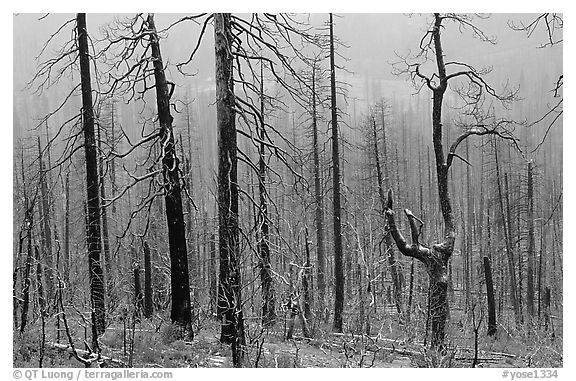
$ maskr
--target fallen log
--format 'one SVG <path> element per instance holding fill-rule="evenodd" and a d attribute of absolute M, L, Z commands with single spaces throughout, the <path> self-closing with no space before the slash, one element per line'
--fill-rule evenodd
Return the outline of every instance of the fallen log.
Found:
<path fill-rule="evenodd" d="M 45 345 L 52 348 L 59 349 L 69 351 L 70 356 L 74 356 L 74 349 L 77 354 L 81 356 L 85 365 L 89 366 L 96 362 L 109 362 L 117 365 L 120 367 L 126 367 L 125 363 L 119 360 L 106 356 L 99 354 L 89 352 L 85 350 L 80 349 L 72 348 L 68 345 L 64 344 L 50 342 Z M 100 368 L 102 363 L 99 363 Z"/>

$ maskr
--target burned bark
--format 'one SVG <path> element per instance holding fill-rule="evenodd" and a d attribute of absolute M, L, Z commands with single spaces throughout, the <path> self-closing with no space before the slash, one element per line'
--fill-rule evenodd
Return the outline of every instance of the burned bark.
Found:
<path fill-rule="evenodd" d="M 264 115 L 265 111 L 264 98 L 264 89 L 263 64 L 261 64 L 260 81 L 260 122 L 259 135 L 260 143 L 259 148 L 258 173 L 259 195 L 259 203 L 258 224 L 260 232 L 258 247 L 260 274 L 262 290 L 262 324 L 266 327 L 270 327 L 274 325 L 276 320 L 275 300 L 271 264 L 270 259 L 269 236 L 269 227 L 268 208 L 266 184 L 265 141 L 266 136 Z"/>
<path fill-rule="evenodd" d="M 87 197 L 87 240 L 89 267 L 89 274 L 92 309 L 95 317 L 96 332 L 99 336 L 105 332 L 105 295 L 104 276 L 101 264 L 101 247 L 100 202 L 97 151 L 94 127 L 94 117 L 90 68 L 90 61 L 86 17 L 85 13 L 78 13 L 76 17 L 82 94 L 82 118 L 83 124 L 86 171 Z"/>
<path fill-rule="evenodd" d="M 496 334 L 497 330 L 496 318 L 495 301 L 493 282 L 492 276 L 491 263 L 489 257 L 485 256 L 483 258 L 485 280 L 486 282 L 487 300 L 488 306 L 488 325 L 487 336 L 493 336 Z"/>
<path fill-rule="evenodd" d="M 153 309 L 152 280 L 152 276 L 151 255 L 150 248 L 146 240 L 143 244 L 144 256 L 144 317 L 148 318 L 152 317 Z"/>
<path fill-rule="evenodd" d="M 343 321 L 342 316 L 344 308 L 344 284 L 343 251 L 341 221 L 341 209 L 340 170 L 339 143 L 339 136 L 337 118 L 336 88 L 335 65 L 334 39 L 333 26 L 333 17 L 330 13 L 329 25 L 330 33 L 330 52 L 331 114 L 332 146 L 333 188 L 333 213 L 334 247 L 334 266 L 335 288 L 334 319 L 333 330 L 341 333 L 343 329 Z"/>
<path fill-rule="evenodd" d="M 241 280 L 239 264 L 240 255 L 239 240 L 238 205 L 237 148 L 237 136 L 235 118 L 235 102 L 233 72 L 233 56 L 231 51 L 232 37 L 230 14 L 219 13 L 214 15 L 215 50 L 216 66 L 216 98 L 218 145 L 218 203 L 220 263 L 218 297 L 218 315 L 221 321 L 221 342 L 231 344 L 232 348 L 234 366 L 241 367 L 245 353 L 245 339 L 241 292 Z"/>
<path fill-rule="evenodd" d="M 162 150 L 162 169 L 164 184 L 165 212 L 167 221 L 170 256 L 171 282 L 171 321 L 182 329 L 182 335 L 189 340 L 193 339 L 191 302 L 190 297 L 190 283 L 188 269 L 188 259 L 184 218 L 183 213 L 181 190 L 181 183 L 179 175 L 179 160 L 177 156 L 172 124 L 173 120 L 170 111 L 170 100 L 173 89 L 169 90 L 162 59 L 158 34 L 155 27 L 153 14 L 148 14 L 147 23 L 151 32 L 150 42 L 154 67 L 154 71 L 158 116 L 160 127 L 160 139 Z"/>

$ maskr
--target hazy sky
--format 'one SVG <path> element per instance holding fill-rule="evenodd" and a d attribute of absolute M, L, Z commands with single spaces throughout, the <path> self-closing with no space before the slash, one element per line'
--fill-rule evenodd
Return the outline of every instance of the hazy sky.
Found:
<path fill-rule="evenodd" d="M 360 14 L 342 14 L 335 18 L 335 33 L 348 47 L 339 51 L 348 61 L 340 59 L 339 64 L 344 65 L 350 73 L 339 70 L 338 76 L 351 84 L 351 96 L 360 99 L 368 99 L 381 96 L 407 97 L 412 93 L 413 89 L 404 77 L 400 78 L 391 74 L 392 68 L 390 64 L 398 60 L 397 54 L 402 55 L 417 50 L 420 39 L 429 25 L 430 15 L 421 15 L 364 13 Z M 443 33 L 443 43 L 446 56 L 451 60 L 467 62 L 479 67 L 492 65 L 497 81 L 508 77 L 514 83 L 523 75 L 528 78 L 545 70 L 547 78 L 556 78 L 562 70 L 562 46 L 544 49 L 536 49 L 544 37 L 541 32 L 528 39 L 524 33 L 511 30 L 508 25 L 509 21 L 531 20 L 532 15 L 495 14 L 487 20 L 478 20 L 478 24 L 488 35 L 497 37 L 498 44 L 493 45 L 474 39 L 469 31 L 459 32 L 454 24 L 448 24 Z M 49 36 L 66 20 L 74 15 L 53 14 L 39 21 L 38 15 L 18 14 L 14 19 L 14 99 L 23 95 L 20 91 L 36 70 L 36 56 Z M 190 23 L 178 27 L 171 31 L 162 43 L 162 51 L 164 60 L 174 64 L 185 58 L 195 44 L 200 28 Z M 194 80 L 211 87 L 214 69 L 212 28 L 210 27 L 200 50 L 189 70 L 198 72 Z M 109 14 L 88 14 L 88 29 L 93 39 L 100 36 L 99 28 L 112 20 L 114 16 Z M 157 28 L 161 29 L 179 16 L 171 14 L 156 14 Z M 321 26 L 328 18 L 328 14 L 310 14 L 312 25 Z M 71 35 L 69 27 L 52 46 L 53 50 Z M 174 69 L 168 72 L 176 82 L 183 81 Z"/>

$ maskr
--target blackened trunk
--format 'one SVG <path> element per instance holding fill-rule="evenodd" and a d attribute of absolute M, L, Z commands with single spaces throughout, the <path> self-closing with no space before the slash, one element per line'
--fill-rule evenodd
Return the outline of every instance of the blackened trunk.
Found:
<path fill-rule="evenodd" d="M 303 287 L 304 304 L 303 308 L 304 312 L 303 315 L 304 337 L 310 337 L 310 333 L 308 329 L 308 324 L 311 320 L 312 316 L 312 277 L 311 273 L 310 250 L 309 246 L 310 244 L 308 237 L 308 230 L 306 226 L 305 246 L 306 250 L 306 261 L 304 266 L 303 277 L 302 281 Z"/>
<path fill-rule="evenodd" d="M 527 219 L 528 232 L 527 269 L 527 300 L 526 298 L 527 312 L 529 317 L 533 318 L 535 314 L 534 305 L 534 256 L 535 248 L 534 225 L 533 178 L 533 166 L 532 162 L 528 162 L 528 181 L 527 200 L 528 204 Z"/>
<path fill-rule="evenodd" d="M 337 119 L 336 88 L 335 67 L 334 37 L 333 30 L 333 17 L 330 13 L 330 45 L 331 99 L 331 119 L 332 141 L 333 192 L 333 219 L 334 241 L 334 266 L 335 288 L 334 320 L 333 329 L 336 332 L 342 332 L 343 326 L 343 321 L 342 317 L 344 306 L 344 286 L 343 251 L 342 243 L 341 222 L 340 160 L 339 155 L 339 137 Z"/>
<path fill-rule="evenodd" d="M 267 201 L 266 180 L 265 147 L 264 140 L 266 139 L 264 114 L 265 112 L 264 101 L 263 64 L 261 64 L 260 83 L 260 120 L 259 137 L 260 141 L 259 150 L 258 175 L 259 185 L 259 202 L 258 225 L 260 228 L 258 247 L 260 274 L 262 290 L 262 322 L 263 326 L 268 327 L 273 326 L 276 320 L 275 302 L 269 244 L 268 207 Z"/>
<path fill-rule="evenodd" d="M 315 215 L 317 262 L 318 267 L 317 270 L 318 308 L 319 313 L 324 317 L 326 288 L 325 277 L 326 265 L 324 241 L 324 217 L 323 202 L 320 171 L 319 148 L 318 128 L 317 123 L 316 88 L 316 62 L 313 67 L 312 78 L 312 121 L 313 143 L 314 179 Z"/>
<path fill-rule="evenodd" d="M 494 291 L 490 259 L 485 255 L 483 259 L 484 266 L 484 270 L 486 285 L 488 308 L 488 325 L 487 336 L 494 336 L 497 331 L 496 319 L 495 302 Z"/>
<path fill-rule="evenodd" d="M 498 195 L 499 209 L 505 237 L 508 263 L 508 268 L 510 288 L 510 293 L 516 321 L 518 324 L 521 320 L 521 313 L 519 307 L 517 295 L 517 288 L 513 251 L 512 239 L 511 238 L 509 213 L 505 213 L 504 198 L 500 177 L 500 167 L 498 157 L 498 149 L 496 143 L 494 143 L 494 150 L 496 170 L 496 175 Z"/>
<path fill-rule="evenodd" d="M 97 124 L 97 140 L 99 155 L 99 184 L 101 201 L 101 213 L 103 253 L 104 255 L 104 264 L 106 283 L 106 289 L 108 293 L 108 299 L 109 305 L 112 301 L 113 281 L 113 275 L 112 270 L 114 267 L 111 261 L 109 243 L 107 209 L 104 205 L 106 195 L 105 186 L 104 163 L 104 159 L 101 144 L 102 140 L 101 133 L 101 129 L 99 124 Z"/>
<path fill-rule="evenodd" d="M 52 237 L 50 223 L 51 218 L 49 194 L 47 183 L 47 172 L 45 171 L 44 162 L 42 156 L 40 138 L 38 135 L 38 148 L 39 170 L 40 180 L 41 204 L 40 212 L 41 210 L 41 251 L 42 255 L 41 261 L 45 264 L 44 273 L 46 284 L 46 294 L 49 300 L 52 297 L 54 288 L 53 256 L 52 247 Z"/>
<path fill-rule="evenodd" d="M 216 96 L 218 151 L 218 201 L 220 266 L 218 296 L 218 312 L 221 322 L 221 342 L 232 344 L 233 362 L 234 366 L 238 367 L 242 366 L 246 344 L 242 311 L 241 282 L 239 263 L 240 258 L 238 212 L 237 155 L 237 141 L 235 119 L 235 103 L 233 75 L 232 37 L 231 14 L 214 14 L 216 78 Z"/>
<path fill-rule="evenodd" d="M 94 114 L 93 110 L 88 39 L 86 24 L 86 15 L 82 13 L 77 13 L 77 29 L 82 95 L 82 118 L 85 143 L 87 196 L 87 242 L 89 266 L 89 276 L 92 308 L 95 318 L 95 331 L 99 336 L 105 332 L 105 293 L 104 278 L 101 263 L 101 241 L 100 216 L 100 203 L 98 169 L 94 124 Z"/>
<path fill-rule="evenodd" d="M 149 14 L 147 18 L 148 27 L 152 32 L 150 36 L 150 42 L 154 67 L 154 71 L 158 116 L 160 127 L 160 136 L 165 198 L 165 211 L 168 228 L 171 276 L 171 296 L 172 300 L 171 313 L 171 321 L 180 327 L 184 336 L 190 340 L 194 338 L 191 324 L 192 319 L 186 238 L 181 193 L 181 184 L 179 176 L 179 161 L 177 157 L 172 125 L 173 119 L 170 113 L 170 99 L 172 94 L 169 90 L 161 55 L 159 40 L 155 27 L 153 14 Z"/>
<path fill-rule="evenodd" d="M 448 308 L 447 287 L 448 287 L 446 270 L 447 270 L 445 266 L 440 266 L 437 268 L 429 269 L 430 281 L 430 296 L 429 307 L 431 334 L 430 344 L 432 348 L 437 348 L 442 350 L 444 346 L 446 318 L 448 313 Z"/>
<path fill-rule="evenodd" d="M 152 284 L 152 277 L 151 254 L 148 242 L 143 242 L 144 258 L 144 317 L 148 318 L 152 317 L 153 309 Z"/>
<path fill-rule="evenodd" d="M 37 264 L 36 269 L 36 286 L 38 302 L 41 316 L 43 317 L 46 312 L 46 298 L 44 289 L 43 276 L 43 266 L 41 262 L 41 258 L 40 253 L 38 246 L 34 246 L 35 259 Z"/>
<path fill-rule="evenodd" d="M 32 239 L 33 213 L 33 209 L 27 205 L 28 203 L 26 201 L 26 220 L 25 224 L 27 225 L 27 255 L 24 275 L 23 280 L 23 291 L 22 289 L 23 297 L 21 315 L 20 333 L 23 333 L 25 329 L 27 322 L 29 306 L 30 297 L 31 275 L 31 270 L 33 258 Z"/>
<path fill-rule="evenodd" d="M 394 300 L 397 312 L 400 316 L 402 314 L 401 295 L 401 289 L 394 252 L 394 247 L 391 236 L 389 231 L 386 231 L 385 236 L 385 248 L 393 284 L 393 290 Z M 373 118 L 373 128 L 374 150 L 374 154 L 376 163 L 377 177 L 379 194 L 383 215 L 386 208 L 386 198 L 383 183 L 382 170 L 381 170 L 376 130 L 376 122 Z M 384 123 L 384 115 L 382 118 L 382 123 Z M 383 130 L 385 130 L 385 126 L 383 124 Z M 384 113 L 384 109 L 382 109 L 382 113 Z"/>
<path fill-rule="evenodd" d="M 467 213 L 466 232 L 466 236 L 465 240 L 466 244 L 465 257 L 466 266 L 465 288 L 466 288 L 465 293 L 466 300 L 465 301 L 466 311 L 471 307 L 471 287 L 474 283 L 473 276 L 472 243 L 473 228 L 473 213 L 474 205 L 472 196 L 474 192 L 473 192 L 471 184 L 471 173 L 470 166 L 466 166 Z M 469 146 L 469 141 L 466 139 L 466 159 L 470 161 Z"/>
<path fill-rule="evenodd" d="M 217 312 L 216 310 L 217 302 L 217 280 L 216 273 L 217 269 L 216 266 L 217 262 L 216 253 L 216 239 L 214 234 L 211 234 L 210 239 L 210 246 L 209 277 L 209 288 L 210 306 L 210 310 L 215 316 Z"/>
<path fill-rule="evenodd" d="M 140 272 L 140 268 L 138 263 L 136 263 L 133 269 L 134 281 L 134 298 L 135 316 L 140 316 L 140 312 L 142 311 L 143 303 L 143 298 L 141 289 Z"/>
<path fill-rule="evenodd" d="M 70 284 L 69 283 L 70 263 L 70 202 L 69 179 L 69 173 L 67 173 L 65 183 L 65 204 L 64 227 L 64 242 L 63 263 L 63 267 L 62 271 L 63 275 L 63 279 L 66 285 Z"/>
<path fill-rule="evenodd" d="M 411 316 L 412 302 L 413 298 L 414 278 L 414 261 L 412 258 L 410 269 L 410 275 L 409 292 L 408 301 L 406 311 L 407 315 L 406 320 L 410 322 Z"/>

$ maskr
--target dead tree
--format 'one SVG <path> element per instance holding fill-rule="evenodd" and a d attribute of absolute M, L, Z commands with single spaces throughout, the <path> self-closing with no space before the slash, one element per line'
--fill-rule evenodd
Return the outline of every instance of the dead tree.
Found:
<path fill-rule="evenodd" d="M 342 315 L 344 307 L 344 282 L 343 251 L 342 240 L 341 217 L 340 165 L 339 146 L 338 120 L 336 95 L 335 57 L 334 46 L 333 17 L 330 13 L 329 25 L 330 33 L 330 62 L 331 104 L 331 121 L 332 139 L 333 199 L 334 263 L 335 289 L 334 319 L 333 328 L 335 332 L 342 332 L 343 326 L 343 322 Z"/>
<path fill-rule="evenodd" d="M 54 288 L 54 268 L 53 259 L 52 236 L 50 222 L 52 218 L 50 208 L 50 202 L 47 181 L 47 174 L 42 156 L 42 152 L 40 140 L 40 135 L 37 139 L 38 147 L 38 153 L 39 169 L 41 200 L 39 211 L 41 223 L 41 259 L 44 264 L 44 269 L 46 289 L 46 295 L 48 299 L 52 299 Z"/>
<path fill-rule="evenodd" d="M 508 203 L 504 204 L 505 195 L 503 191 L 501 180 L 500 166 L 497 143 L 492 141 L 493 145 L 496 171 L 496 178 L 498 197 L 498 204 L 506 246 L 506 254 L 508 266 L 508 270 L 510 289 L 510 295 L 514 311 L 516 322 L 519 323 L 522 319 L 520 306 L 518 301 L 519 297 L 517 289 L 517 285 L 513 251 L 513 246 L 510 225 L 511 221 Z"/>
<path fill-rule="evenodd" d="M 441 33 L 448 22 L 454 23 L 464 30 L 470 30 L 474 36 L 485 42 L 495 42 L 473 23 L 474 17 L 467 15 L 434 13 L 430 28 L 421 39 L 419 52 L 415 57 L 405 58 L 395 66 L 397 74 L 408 74 L 418 89 L 425 87 L 432 92 L 432 137 L 436 168 L 438 194 L 441 213 L 444 224 L 444 237 L 441 243 L 434 244 L 429 248 L 419 243 L 420 229 L 417 225 L 417 219 L 409 210 L 405 210 L 411 230 L 412 244 L 407 244 L 396 225 L 392 208 L 392 192 L 389 190 L 387 212 L 389 228 L 399 249 L 403 254 L 417 259 L 425 265 L 430 279 L 429 300 L 429 310 L 431 329 L 430 346 L 444 350 L 445 328 L 448 312 L 448 275 L 449 261 L 453 253 L 456 234 L 456 227 L 449 189 L 449 171 L 454 159 L 457 158 L 468 164 L 470 163 L 456 152 L 459 145 L 471 136 L 493 135 L 511 142 L 519 150 L 516 139 L 512 133 L 513 121 L 497 118 L 492 107 L 485 107 L 485 101 L 487 96 L 499 102 L 505 107 L 516 99 L 517 90 L 505 88 L 499 93 L 485 81 L 484 77 L 489 72 L 488 68 L 479 70 L 468 64 L 456 61 L 446 61 L 442 44 Z M 457 123 L 463 131 L 451 144 L 446 154 L 444 147 L 442 117 L 443 101 L 449 82 L 463 104 L 460 119 Z M 427 61 L 431 55 L 436 70 L 429 74 L 421 72 L 422 63 Z"/>
<path fill-rule="evenodd" d="M 84 138 L 84 144 L 86 159 L 87 207 L 88 221 L 87 238 L 91 300 L 97 335 L 103 334 L 105 329 L 105 297 L 104 276 L 101 263 L 102 242 L 100 218 L 100 201 L 97 150 L 94 126 L 94 117 L 90 68 L 90 61 L 88 39 L 88 34 L 86 26 L 86 14 L 78 13 L 76 17 L 77 26 L 78 46 L 82 95 L 82 115 Z"/>
<path fill-rule="evenodd" d="M 534 195 L 533 172 L 533 163 L 528 161 L 527 166 L 527 204 L 528 202 L 527 215 L 528 241 L 527 256 L 527 286 L 526 293 L 527 291 L 526 299 L 527 313 L 529 318 L 534 318 L 535 313 L 534 304 L 534 273 L 535 251 L 534 215 Z"/>
<path fill-rule="evenodd" d="M 311 96 L 311 113 L 312 135 L 313 140 L 312 144 L 314 168 L 314 189 L 315 211 L 316 242 L 317 262 L 317 281 L 318 297 L 320 314 L 324 315 L 325 304 L 326 284 L 325 279 L 326 265 L 324 235 L 324 219 L 323 202 L 320 172 L 319 145 L 317 103 L 317 81 L 316 79 L 318 70 L 317 59 L 312 62 L 312 72 L 311 81 L 312 85 Z"/>
<path fill-rule="evenodd" d="M 487 336 L 494 336 L 497 331 L 496 317 L 495 300 L 490 257 L 484 256 L 483 259 L 485 280 L 486 282 L 487 299 L 488 309 L 488 323 Z"/>
<path fill-rule="evenodd" d="M 233 362 L 235 366 L 241 366 L 245 353 L 245 340 L 241 293 L 241 284 L 239 262 L 240 249 L 239 244 L 238 209 L 237 142 L 235 103 L 233 73 L 233 57 L 231 53 L 232 32 L 230 14 L 214 14 L 214 27 L 216 70 L 216 99 L 218 142 L 218 202 L 220 264 L 218 296 L 218 313 L 222 326 L 220 342 L 232 344 Z"/>
<path fill-rule="evenodd" d="M 143 244 L 144 256 L 144 317 L 148 318 L 152 317 L 153 310 L 152 279 L 152 274 L 151 255 L 150 248 L 147 242 L 145 240 Z"/>
<path fill-rule="evenodd" d="M 441 349 L 444 344 L 445 327 L 448 310 L 447 288 L 448 286 L 448 261 L 452 253 L 453 247 L 453 239 L 449 235 L 446 241 L 442 243 L 433 245 L 429 248 L 419 243 L 420 231 L 422 227 L 422 222 L 414 216 L 410 210 L 405 209 L 405 213 L 408 219 L 411 233 L 412 243 L 408 244 L 397 227 L 394 215 L 393 206 L 392 190 L 389 190 L 386 208 L 386 215 L 390 232 L 399 250 L 402 254 L 416 259 L 423 263 L 429 275 L 429 313 L 432 338 L 430 344 L 432 347 Z"/>
<path fill-rule="evenodd" d="M 153 14 L 149 14 L 147 18 L 147 26 L 150 32 L 151 55 L 153 63 L 159 124 L 160 124 L 159 141 L 162 148 L 162 170 L 164 185 L 165 210 L 167 222 L 170 253 L 171 285 L 172 304 L 171 309 L 171 320 L 181 328 L 185 337 L 191 340 L 193 337 L 187 250 L 185 228 L 182 203 L 179 163 L 177 156 L 172 124 L 173 118 L 170 113 L 170 99 L 173 92 L 174 84 L 170 90 L 166 77 L 160 49 L 159 37 L 156 31 Z"/>
<path fill-rule="evenodd" d="M 392 241 L 392 237 L 387 231 L 384 238 L 385 242 L 385 246 L 393 284 L 393 292 L 396 309 L 399 315 L 402 315 L 401 294 L 401 289 L 396 263 L 394 256 L 394 249 Z M 382 214 L 384 214 L 386 209 L 386 200 L 383 176 L 380 162 L 376 129 L 376 122 L 374 118 L 372 120 L 373 127 L 374 151 L 376 166 L 378 189 L 382 210 Z M 382 117 L 383 129 L 385 129 L 384 122 L 384 115 Z M 384 114 L 384 106 L 382 106 L 381 112 Z M 383 145 L 387 144 L 384 140 Z"/>
<path fill-rule="evenodd" d="M 275 299 L 272 274 L 272 270 L 270 260 L 269 233 L 269 225 L 268 208 L 266 184 L 265 143 L 266 134 L 264 117 L 265 113 L 264 83 L 263 70 L 263 64 L 261 61 L 260 72 L 260 117 L 259 134 L 260 144 L 258 148 L 259 157 L 258 162 L 259 206 L 258 220 L 259 232 L 258 253 L 262 291 L 262 322 L 263 326 L 268 327 L 273 326 L 276 320 Z"/>
<path fill-rule="evenodd" d="M 131 181 L 107 200 L 107 206 L 116 202 L 127 193 L 143 182 L 148 182 L 148 194 L 141 198 L 135 208 L 131 211 L 128 223 L 120 237 L 123 238 L 127 233 L 130 225 L 139 214 L 145 212 L 147 222 L 141 236 L 145 236 L 149 227 L 150 209 L 153 204 L 162 195 L 164 199 L 164 207 L 159 208 L 166 217 L 170 263 L 171 322 L 177 326 L 182 339 L 193 340 L 192 319 L 192 308 L 190 296 L 190 282 L 188 268 L 188 254 L 183 207 L 183 193 L 189 197 L 188 193 L 182 183 L 180 161 L 177 154 L 171 111 L 173 93 L 176 85 L 167 79 L 164 61 L 161 54 L 160 35 L 163 31 L 157 31 L 153 14 L 138 14 L 126 20 L 118 20 L 104 29 L 104 47 L 98 52 L 98 56 L 109 63 L 107 84 L 102 93 L 107 96 L 122 96 L 127 103 L 137 100 L 145 101 L 144 96 L 154 89 L 157 117 L 153 122 L 155 127 L 152 132 L 146 132 L 142 125 L 141 138 L 138 142 L 128 142 L 129 148 L 122 153 L 114 150 L 109 153 L 110 160 L 127 157 L 138 149 L 144 147 L 149 149 L 148 158 L 153 157 L 152 163 L 149 160 L 137 167 L 137 171 L 145 165 L 145 175 L 127 173 Z"/>

